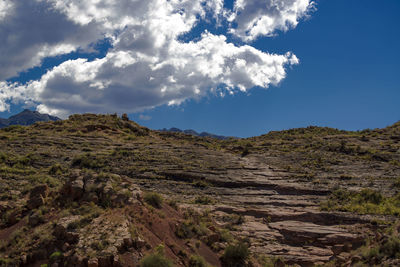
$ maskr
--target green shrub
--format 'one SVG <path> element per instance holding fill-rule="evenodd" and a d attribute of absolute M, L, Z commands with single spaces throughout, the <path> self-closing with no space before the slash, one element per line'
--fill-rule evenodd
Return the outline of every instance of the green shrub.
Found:
<path fill-rule="evenodd" d="M 0 162 L 5 162 L 8 158 L 7 154 L 3 153 L 5 152 L 0 152 Z"/>
<path fill-rule="evenodd" d="M 204 258 L 198 255 L 192 255 L 189 260 L 189 267 L 208 267 L 208 265 L 204 259 Z"/>
<path fill-rule="evenodd" d="M 237 243 L 239 244 L 232 245 L 228 245 L 225 250 L 224 253 L 221 258 L 222 266 L 227 267 L 244 267 L 249 256 L 249 250 L 247 244 L 246 244 L 242 242 Z"/>
<path fill-rule="evenodd" d="M 156 248 L 155 252 L 144 257 L 140 262 L 140 267 L 173 267 L 174 265 L 171 260 L 170 260 L 165 257 L 164 249 L 165 248 L 161 245 Z"/>
<path fill-rule="evenodd" d="M 61 252 L 57 251 L 53 253 L 50 256 L 50 261 L 52 262 L 56 262 L 62 259 L 63 258 L 63 254 Z"/>
<path fill-rule="evenodd" d="M 200 196 L 196 197 L 196 198 L 194 202 L 196 204 L 207 205 L 215 203 L 214 199 L 211 198 L 207 196 Z"/>
<path fill-rule="evenodd" d="M 52 175 L 61 175 L 63 173 L 63 169 L 59 163 L 52 165 L 49 170 L 49 174 Z"/>
<path fill-rule="evenodd" d="M 269 267 L 282 266 L 286 266 L 285 262 L 284 262 L 283 258 L 279 257 L 275 257 L 262 256 L 259 260 L 263 267 Z"/>
<path fill-rule="evenodd" d="M 392 197 L 387 197 L 383 196 L 380 192 L 375 191 L 371 189 L 363 189 L 359 192 L 353 192 L 341 189 L 332 192 L 327 201 L 321 203 L 321 209 L 329 211 L 335 210 L 353 212 L 360 214 L 376 214 L 389 215 L 400 216 L 400 193 Z"/>
<path fill-rule="evenodd" d="M 172 201 L 171 199 L 168 203 L 170 207 L 171 206 L 173 209 L 178 210 L 179 209 L 177 200 L 172 199 Z"/>
<path fill-rule="evenodd" d="M 390 258 L 400 258 L 400 240 L 398 237 L 392 236 L 391 236 L 388 241 L 383 244 L 382 245 L 379 250 L 381 254 L 382 254 Z"/>
<path fill-rule="evenodd" d="M 104 167 L 104 162 L 103 162 L 99 159 L 96 158 L 95 155 L 93 155 L 89 153 L 81 155 L 80 155 L 74 158 L 72 162 L 72 166 L 74 167 L 78 167 L 92 169 L 98 169 Z"/>
<path fill-rule="evenodd" d="M 383 202 L 383 198 L 382 194 L 376 191 L 369 189 L 363 189 L 360 193 L 360 202 L 367 202 L 372 203 L 377 205 Z"/>
<path fill-rule="evenodd" d="M 195 236 L 201 237 L 207 234 L 208 230 L 205 224 L 202 222 L 195 223 L 193 220 L 189 219 L 180 224 L 177 228 L 175 232 L 176 236 L 183 239 L 191 238 Z"/>
<path fill-rule="evenodd" d="M 212 186 L 211 184 L 207 182 L 202 180 L 197 180 L 199 181 L 194 181 L 192 184 L 194 187 L 203 188 L 211 187 Z"/>
<path fill-rule="evenodd" d="M 162 197 L 158 194 L 154 192 L 147 192 L 144 194 L 144 198 L 145 202 L 152 206 L 156 208 L 161 208 L 162 203 L 163 201 Z"/>

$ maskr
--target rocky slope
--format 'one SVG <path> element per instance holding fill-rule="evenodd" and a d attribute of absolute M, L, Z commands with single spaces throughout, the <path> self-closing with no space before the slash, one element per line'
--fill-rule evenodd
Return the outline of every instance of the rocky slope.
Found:
<path fill-rule="evenodd" d="M 177 266 L 201 266 L 199 262 L 206 262 L 212 266 L 232 266 L 228 257 L 233 248 L 249 247 L 250 257 L 241 250 L 234 250 L 236 254 L 245 256 L 243 262 L 234 258 L 242 266 L 324 265 L 335 266 L 361 264 L 399 264 L 400 249 L 397 226 L 400 207 L 398 189 L 400 185 L 400 123 L 384 129 L 350 132 L 314 127 L 272 133 L 254 138 L 223 141 L 211 138 L 201 138 L 180 133 L 147 130 L 124 117 L 88 114 L 71 116 L 68 120 L 42 123 L 27 127 L 16 127 L 0 130 L 0 189 L 0 263 L 6 266 L 36 266 L 40 264 L 78 266 L 145 266 L 144 261 L 156 256 L 168 258 Z"/>

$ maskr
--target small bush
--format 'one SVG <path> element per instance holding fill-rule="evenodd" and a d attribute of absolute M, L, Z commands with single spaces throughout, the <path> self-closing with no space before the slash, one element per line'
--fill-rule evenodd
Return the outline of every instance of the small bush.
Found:
<path fill-rule="evenodd" d="M 57 164 L 52 165 L 49 170 L 49 174 L 52 175 L 61 175 L 63 173 L 63 169 L 60 164 L 57 163 Z"/>
<path fill-rule="evenodd" d="M 207 205 L 215 203 L 214 199 L 211 198 L 207 196 L 200 196 L 196 197 L 196 198 L 194 202 L 196 204 Z"/>
<path fill-rule="evenodd" d="M 169 206 L 171 206 L 173 209 L 178 210 L 179 209 L 177 200 L 171 200 L 168 202 Z"/>
<path fill-rule="evenodd" d="M 364 201 L 378 205 L 383 202 L 383 198 L 382 194 L 376 191 L 369 189 L 363 189 L 360 193 L 361 200 L 360 202 Z"/>
<path fill-rule="evenodd" d="M 189 260 L 189 267 L 208 267 L 208 265 L 205 260 L 201 256 L 197 255 L 192 255 Z"/>
<path fill-rule="evenodd" d="M 221 258 L 222 266 L 227 267 L 244 267 L 249 256 L 249 250 L 247 244 L 241 242 L 235 245 L 231 245 L 227 246 Z"/>
<path fill-rule="evenodd" d="M 359 214 L 376 214 L 389 215 L 400 216 L 400 193 L 392 197 L 385 197 L 379 192 L 369 189 L 363 189 L 358 192 L 354 192 L 340 189 L 333 192 L 329 197 L 327 201 L 321 203 L 321 209 L 329 211 L 335 210 L 351 212 L 355 212 Z"/>
<path fill-rule="evenodd" d="M 140 262 L 140 267 L 173 267 L 174 265 L 171 260 L 170 260 L 165 257 L 164 249 L 165 248 L 161 245 L 157 247 L 155 252 L 144 257 Z"/>
<path fill-rule="evenodd" d="M 208 230 L 206 226 L 203 222 L 196 223 L 192 220 L 186 220 L 178 226 L 175 232 L 176 236 L 182 239 L 186 239 L 191 238 L 195 236 L 201 237 L 207 234 Z"/>
<path fill-rule="evenodd" d="M 199 181 L 195 181 L 192 183 L 194 187 L 203 188 L 211 187 L 212 186 L 211 184 L 207 182 L 202 180 L 197 180 Z"/>
<path fill-rule="evenodd" d="M 56 262 L 62 259 L 63 258 L 63 254 L 61 252 L 57 251 L 53 253 L 50 256 L 50 261 L 52 262 Z"/>
<path fill-rule="evenodd" d="M 148 192 L 144 194 L 144 198 L 145 202 L 152 206 L 156 208 L 161 208 L 161 206 L 163 201 L 162 197 L 158 194 L 154 192 Z"/>
<path fill-rule="evenodd" d="M 397 237 L 391 236 L 388 241 L 383 244 L 379 249 L 380 253 L 390 258 L 400 258 L 400 239 Z"/>
<path fill-rule="evenodd" d="M 89 153 L 86 154 L 77 156 L 73 159 L 72 164 L 73 167 L 87 168 L 90 169 L 98 169 L 104 167 L 104 162 L 103 162 L 95 157 L 95 156 Z"/>

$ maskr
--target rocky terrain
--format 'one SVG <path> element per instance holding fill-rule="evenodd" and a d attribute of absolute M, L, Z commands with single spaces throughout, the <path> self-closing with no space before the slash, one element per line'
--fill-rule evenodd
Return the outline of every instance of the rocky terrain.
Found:
<path fill-rule="evenodd" d="M 107 266 L 343 266 L 400 265 L 400 244 L 398 218 L 400 211 L 400 123 L 381 129 L 348 132 L 329 128 L 311 127 L 271 133 L 254 138 L 221 140 L 165 131 L 152 131 L 129 120 L 126 116 L 85 114 L 72 116 L 66 121 L 40 122 L 28 127 L 14 126 L 0 130 L 0 266 Z"/>

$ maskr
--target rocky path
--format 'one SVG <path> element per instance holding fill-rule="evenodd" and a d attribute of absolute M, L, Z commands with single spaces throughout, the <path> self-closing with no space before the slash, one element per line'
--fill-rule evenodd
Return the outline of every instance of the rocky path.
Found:
<path fill-rule="evenodd" d="M 244 168 L 239 172 L 227 172 L 232 177 L 239 183 L 250 185 L 243 188 L 222 189 L 219 195 L 223 205 L 214 206 L 218 217 L 222 218 L 228 214 L 241 214 L 245 217 L 245 221 L 234 234 L 244 237 L 250 237 L 253 251 L 264 255 L 283 256 L 288 263 L 296 263 L 305 266 L 326 262 L 333 256 L 360 244 L 360 239 L 354 231 L 354 225 L 361 221 L 357 218 L 349 218 L 344 215 L 324 213 L 320 211 L 319 204 L 329 192 L 326 188 L 315 187 L 313 184 L 301 183 L 290 178 L 289 174 L 280 170 L 274 170 L 264 162 L 262 158 L 243 158 Z"/>
<path fill-rule="evenodd" d="M 191 197 L 199 194 L 199 189 L 194 187 L 190 182 L 201 180 L 214 186 L 212 186 L 201 190 L 203 194 L 216 199 L 216 204 L 200 206 L 211 210 L 217 221 L 221 225 L 225 225 L 227 217 L 237 214 L 244 217 L 244 223 L 238 225 L 231 233 L 236 236 L 250 239 L 252 245 L 251 250 L 261 255 L 281 256 L 290 264 L 299 264 L 303 266 L 311 266 L 324 263 L 335 257 L 345 261 L 346 252 L 360 245 L 362 240 L 358 233 L 362 224 L 369 221 L 358 216 L 352 216 L 348 214 L 321 212 L 318 204 L 324 200 L 329 192 L 328 188 L 324 188 L 304 181 L 300 183 L 285 171 L 274 169 L 267 164 L 267 160 L 259 156 L 241 158 L 232 156 L 231 162 L 233 166 L 242 166 L 223 169 L 215 169 L 207 173 L 186 172 L 173 169 L 166 172 L 167 181 L 154 183 L 145 179 L 138 181 L 143 187 L 151 189 L 155 187 L 162 192 L 176 198 L 185 197 L 189 202 Z"/>

